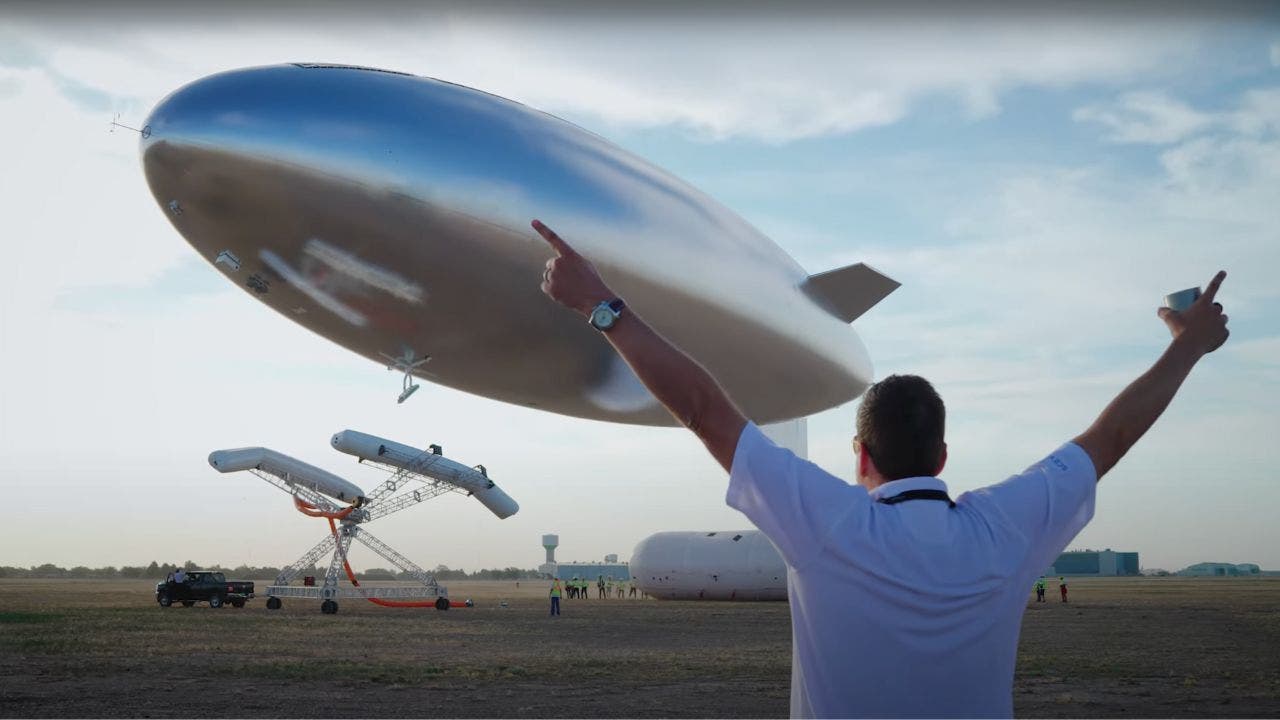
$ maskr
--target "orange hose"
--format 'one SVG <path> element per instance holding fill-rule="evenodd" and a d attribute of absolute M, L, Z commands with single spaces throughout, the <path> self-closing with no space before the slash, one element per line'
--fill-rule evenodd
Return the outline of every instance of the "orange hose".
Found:
<path fill-rule="evenodd" d="M 314 505 L 294 496 L 294 500 L 295 508 L 300 512 L 310 517 L 321 517 L 340 520 L 344 519 L 352 513 L 356 508 L 352 506 L 340 511 L 334 512 L 324 511 L 320 510 Z"/>
<path fill-rule="evenodd" d="M 353 506 L 337 512 L 322 511 L 314 505 L 294 496 L 295 508 L 300 512 L 310 517 L 321 517 L 327 519 L 334 538 L 338 539 L 335 520 L 343 520 L 357 508 Z M 394 601 L 378 598 L 366 597 L 365 599 L 377 605 L 387 607 L 435 607 L 435 601 Z M 359 583 L 345 556 L 343 557 L 343 565 L 349 579 L 353 586 L 360 587 Z M 450 607 L 464 607 L 466 603 L 457 603 L 450 601 Z"/>
<path fill-rule="evenodd" d="M 394 601 L 370 597 L 366 597 L 365 599 L 376 605 L 387 607 L 435 607 L 435 601 Z M 352 585 L 356 587 L 361 587 L 347 559 L 344 554 L 343 561 L 344 569 Z M 329 516 L 328 521 L 331 529 L 336 541 L 338 536 L 337 535 L 335 519 Z"/>

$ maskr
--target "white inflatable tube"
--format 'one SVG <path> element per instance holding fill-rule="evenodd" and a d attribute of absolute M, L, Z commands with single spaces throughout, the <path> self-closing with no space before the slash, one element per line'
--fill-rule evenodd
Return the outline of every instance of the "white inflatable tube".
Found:
<path fill-rule="evenodd" d="M 365 494 L 358 486 L 331 473 L 270 449 L 259 447 L 218 450 L 211 453 L 208 458 L 210 465 L 221 472 L 226 473 L 256 469 L 280 478 L 288 483 L 309 488 L 327 496 L 358 507 L 365 502 Z"/>
<path fill-rule="evenodd" d="M 393 441 L 348 429 L 335 434 L 331 439 L 332 446 L 341 452 L 363 459 L 385 464 L 448 483 L 467 491 L 500 519 L 504 519 L 516 513 L 519 508 L 517 503 L 482 472 L 444 457 Z"/>

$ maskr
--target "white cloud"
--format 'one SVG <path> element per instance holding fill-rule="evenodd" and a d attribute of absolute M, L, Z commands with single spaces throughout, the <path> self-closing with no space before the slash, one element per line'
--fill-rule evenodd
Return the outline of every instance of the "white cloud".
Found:
<path fill-rule="evenodd" d="M 1099 20 L 1030 16 L 815 17 L 748 16 L 731 20 L 548 16 L 500 17 L 429 10 L 393 25 L 366 21 L 339 28 L 284 26 L 272 21 L 192 30 L 182 24 L 117 26 L 108 34 L 40 25 L 24 28 L 24 36 L 41 38 L 48 65 L 63 76 L 127 99 L 139 113 L 179 85 L 215 71 L 240 66 L 296 60 L 326 60 L 400 69 L 471 85 L 545 109 L 627 127 L 680 125 L 709 138 L 740 136 L 778 142 L 889 124 L 903 117 L 914 103 L 931 96 L 953 97 L 975 118 L 998 112 L 1000 94 L 1017 87 L 1122 82 L 1185 60 L 1198 30 L 1191 22 L 1163 22 L 1136 28 L 1132 19 Z"/>
<path fill-rule="evenodd" d="M 1177 142 L 1209 126 L 1215 120 L 1209 115 L 1198 112 L 1187 105 L 1172 99 L 1161 91 L 1128 92 L 1114 103 L 1106 105 L 1091 105 L 1077 109 L 1073 114 L 1074 119 L 1081 122 L 1098 122 L 1111 129 L 1110 141 L 1123 143 L 1169 144 Z"/>
<path fill-rule="evenodd" d="M 1246 93 L 1238 110 L 1229 115 L 1229 122 L 1236 131 L 1246 135 L 1255 136 L 1263 134 L 1280 132 L 1280 88 L 1253 89 Z"/>

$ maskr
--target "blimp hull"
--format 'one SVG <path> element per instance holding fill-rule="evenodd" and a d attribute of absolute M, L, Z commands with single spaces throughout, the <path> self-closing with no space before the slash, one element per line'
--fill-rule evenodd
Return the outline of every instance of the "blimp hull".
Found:
<path fill-rule="evenodd" d="M 788 599 L 786 566 L 778 552 L 762 532 L 745 531 L 661 532 L 642 540 L 635 548 L 630 563 L 631 574 L 640 589 L 657 599 L 680 600 L 784 600 Z"/>
<path fill-rule="evenodd" d="M 596 263 L 607 282 L 653 325 L 709 368 L 754 421 L 769 422 L 811 414 L 855 398 L 871 380 L 871 362 L 848 320 L 882 295 L 857 285 L 858 278 L 885 279 L 875 274 L 809 276 L 788 255 L 732 212 L 670 175 L 577 126 L 499 97 L 440 81 L 366 69 L 308 65 L 285 65 L 227 72 L 192 83 L 161 101 L 147 121 L 140 153 L 153 196 L 178 231 L 203 257 L 258 301 L 327 338 L 383 365 L 398 359 L 432 358 L 412 371 L 427 380 L 483 396 L 569 415 L 638 424 L 674 424 L 602 337 L 581 318 L 543 297 L 538 286 L 551 249 L 528 228 L 532 216 L 546 221 Z"/>

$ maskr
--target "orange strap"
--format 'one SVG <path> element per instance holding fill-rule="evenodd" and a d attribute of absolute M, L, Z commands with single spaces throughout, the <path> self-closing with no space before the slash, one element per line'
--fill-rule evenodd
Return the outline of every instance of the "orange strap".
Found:
<path fill-rule="evenodd" d="M 322 511 L 314 505 L 294 496 L 294 504 L 298 511 L 310 517 L 322 517 L 327 519 L 336 542 L 338 538 L 335 520 L 343 520 L 357 508 L 353 506 L 337 512 Z M 392 601 L 379 598 L 367 597 L 368 601 L 377 605 L 387 607 L 435 607 L 435 601 Z M 349 579 L 353 586 L 360 587 L 359 583 L 348 561 L 344 555 L 343 565 Z M 457 603 L 450 601 L 450 607 L 464 607 L 465 603 Z"/>
<path fill-rule="evenodd" d="M 327 518 L 331 520 L 337 519 L 339 520 L 344 519 L 352 513 L 356 508 L 352 506 L 340 511 L 332 512 L 320 510 L 314 505 L 294 496 L 293 500 L 296 508 L 300 512 L 310 517 L 320 517 Z"/>
<path fill-rule="evenodd" d="M 365 599 L 376 605 L 387 607 L 435 607 L 435 601 L 394 601 L 370 597 L 366 597 Z M 343 561 L 344 570 L 353 586 L 359 587 L 360 585 L 347 559 L 344 554 Z M 338 537 L 334 518 L 330 517 L 328 520 L 331 529 L 336 541 Z"/>

